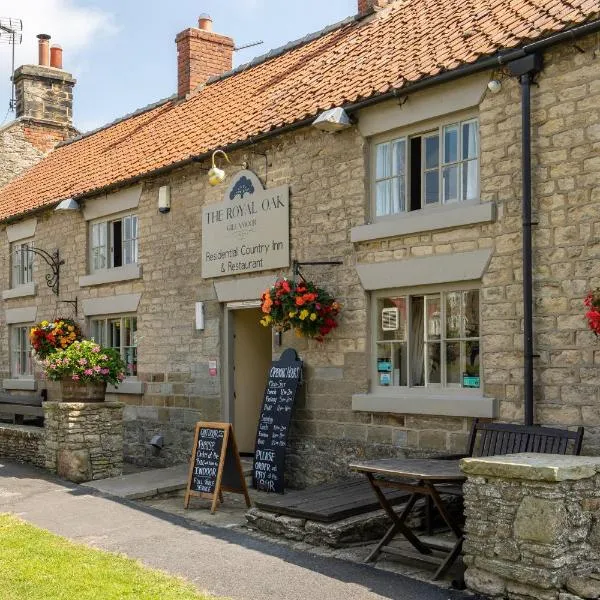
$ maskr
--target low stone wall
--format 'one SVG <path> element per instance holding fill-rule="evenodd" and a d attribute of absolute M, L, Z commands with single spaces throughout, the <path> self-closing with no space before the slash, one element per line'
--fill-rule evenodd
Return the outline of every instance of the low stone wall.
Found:
<path fill-rule="evenodd" d="M 80 482 L 122 475 L 123 459 L 123 404 L 108 401 L 97 403 L 44 402 L 46 447 L 45 467 L 62 477 L 75 482 Z"/>
<path fill-rule="evenodd" d="M 45 467 L 45 433 L 43 428 L 30 426 L 3 424 L 0 427 L 0 457 L 18 462 L 28 463 L 41 467 Z"/>
<path fill-rule="evenodd" d="M 465 497 L 466 538 L 464 547 L 465 581 L 471 590 L 496 599 L 525 600 L 575 600 L 600 598 L 600 458 L 531 454 L 462 460 L 462 468 L 469 478 L 464 487 Z"/>

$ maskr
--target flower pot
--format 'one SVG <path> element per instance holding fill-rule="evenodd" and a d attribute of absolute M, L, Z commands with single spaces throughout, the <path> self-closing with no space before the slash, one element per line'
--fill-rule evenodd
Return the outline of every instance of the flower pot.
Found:
<path fill-rule="evenodd" d="M 63 379 L 61 382 L 62 402 L 104 402 L 106 391 L 106 382 L 81 382 L 70 379 Z"/>

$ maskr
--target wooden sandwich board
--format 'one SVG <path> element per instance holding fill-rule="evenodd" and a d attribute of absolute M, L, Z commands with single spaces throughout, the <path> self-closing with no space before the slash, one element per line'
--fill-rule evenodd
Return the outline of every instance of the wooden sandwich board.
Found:
<path fill-rule="evenodd" d="M 251 506 L 250 500 L 231 423 L 197 422 L 195 431 L 194 442 L 190 464 L 187 487 L 184 500 L 184 508 L 188 508 L 190 497 L 195 496 L 212 500 L 211 514 L 215 512 L 219 501 L 223 502 L 222 491 L 243 494 L 245 498 L 247 506 Z"/>

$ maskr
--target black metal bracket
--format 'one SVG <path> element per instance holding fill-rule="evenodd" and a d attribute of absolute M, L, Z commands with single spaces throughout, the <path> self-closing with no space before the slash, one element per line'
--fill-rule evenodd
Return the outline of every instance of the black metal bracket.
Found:
<path fill-rule="evenodd" d="M 59 250 L 57 249 L 51 253 L 39 248 L 32 247 L 20 248 L 15 249 L 14 254 L 20 253 L 24 251 L 30 252 L 42 257 L 52 270 L 52 272 L 45 275 L 47 285 L 51 288 L 55 295 L 59 296 L 60 271 L 60 267 L 65 261 L 60 259 Z"/>
<path fill-rule="evenodd" d="M 71 305 L 74 307 L 75 317 L 77 317 L 78 311 L 78 298 L 76 295 L 75 300 L 59 300 L 58 302 L 62 303 L 66 303 Z"/>
<path fill-rule="evenodd" d="M 303 281 L 307 281 L 306 280 L 300 268 L 304 266 L 325 265 L 342 265 L 344 261 L 315 261 L 301 262 L 294 260 L 293 263 L 293 277 L 295 282 L 297 277 L 301 277 Z"/>

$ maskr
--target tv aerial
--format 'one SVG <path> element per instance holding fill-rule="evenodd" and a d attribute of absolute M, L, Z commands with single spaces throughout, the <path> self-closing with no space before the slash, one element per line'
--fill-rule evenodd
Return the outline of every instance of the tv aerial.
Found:
<path fill-rule="evenodd" d="M 8 45 L 12 46 L 12 64 L 11 71 L 14 75 L 15 65 L 15 46 L 22 43 L 22 30 L 23 28 L 21 19 L 6 17 L 0 17 L 0 45 Z M 9 103 L 9 110 L 15 111 L 16 105 L 14 80 L 12 86 L 12 94 Z"/>

